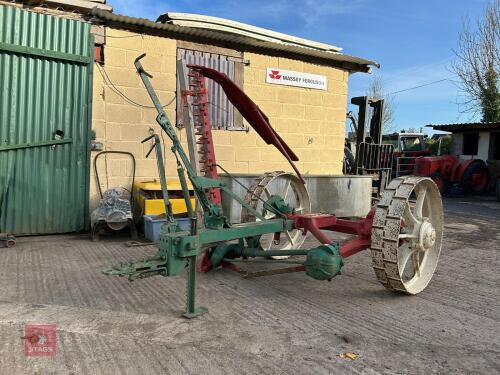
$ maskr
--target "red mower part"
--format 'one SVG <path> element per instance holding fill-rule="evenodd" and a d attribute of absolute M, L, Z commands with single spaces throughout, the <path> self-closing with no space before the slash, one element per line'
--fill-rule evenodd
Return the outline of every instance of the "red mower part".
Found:
<path fill-rule="evenodd" d="M 465 194 L 481 194 L 486 190 L 488 183 L 489 176 L 487 167 L 483 161 L 477 160 L 473 162 L 465 169 L 461 182 L 462 189 Z"/>
<path fill-rule="evenodd" d="M 187 67 L 198 71 L 204 76 L 214 81 L 220 85 L 229 100 L 238 110 L 241 114 L 258 134 L 267 144 L 271 144 L 275 146 L 287 160 L 290 164 L 303 184 L 306 184 L 300 172 L 293 162 L 300 160 L 293 151 L 280 136 L 271 126 L 268 118 L 260 109 L 235 83 L 231 81 L 227 75 L 216 70 L 199 65 L 188 64 Z"/>
<path fill-rule="evenodd" d="M 204 252 L 200 254 L 197 260 L 196 269 L 197 267 L 197 272 L 202 273 L 206 273 L 210 271 L 213 267 L 211 262 L 210 259 L 210 254 L 208 250 L 205 250 Z"/>

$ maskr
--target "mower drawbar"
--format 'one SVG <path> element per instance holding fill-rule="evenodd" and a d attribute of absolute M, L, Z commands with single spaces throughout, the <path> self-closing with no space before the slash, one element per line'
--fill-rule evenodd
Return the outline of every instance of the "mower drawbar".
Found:
<path fill-rule="evenodd" d="M 341 268 L 343 265 L 343 261 L 339 251 L 339 245 L 336 243 L 322 245 L 316 248 L 308 249 L 272 250 L 262 250 L 250 248 L 242 248 L 235 244 L 225 244 L 217 246 L 210 256 L 210 261 L 213 268 L 217 268 L 225 260 L 229 260 L 237 258 L 248 258 L 263 257 L 268 258 L 274 256 L 295 256 L 306 255 L 306 259 L 304 264 L 306 274 L 311 277 L 318 280 L 330 280 L 337 275 L 341 273 Z M 278 259 L 275 263 L 279 263 Z M 273 260 L 268 261 L 273 263 Z"/>

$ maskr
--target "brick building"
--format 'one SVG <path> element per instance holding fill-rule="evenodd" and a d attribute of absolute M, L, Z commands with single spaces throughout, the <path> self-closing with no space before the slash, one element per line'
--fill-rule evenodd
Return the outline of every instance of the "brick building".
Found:
<path fill-rule="evenodd" d="M 261 29 L 242 38 L 233 28 L 226 31 L 225 40 L 221 42 L 218 32 L 197 21 L 201 37 L 193 37 L 189 33 L 193 27 L 175 25 L 175 15 L 172 23 L 163 23 L 158 31 L 158 23 L 147 22 L 99 11 L 94 14 L 106 24 L 102 66 L 110 80 L 95 72 L 94 79 L 93 124 L 97 138 L 103 142 L 107 150 L 132 150 L 137 160 L 137 178 L 146 179 L 157 176 L 155 160 L 144 159 L 147 146 L 142 146 L 138 141 L 146 136 L 150 127 L 155 125 L 155 110 L 138 107 L 130 104 L 110 87 L 110 82 L 128 97 L 141 104 L 151 105 L 133 65 L 133 60 L 141 53 L 145 53 L 144 66 L 154 75 L 153 84 L 163 103 L 171 102 L 176 93 L 176 60 L 186 53 L 202 56 L 201 63 L 213 66 L 213 60 L 224 59 L 232 62 L 237 82 L 268 116 L 272 125 L 299 156 L 298 168 L 305 174 L 341 174 L 342 168 L 346 108 L 349 73 L 359 71 L 368 71 L 373 62 L 341 54 L 338 48 L 300 39 L 294 44 L 285 39 L 291 36 L 275 37 L 273 32 Z M 257 174 L 274 170 L 289 170 L 290 166 L 274 147 L 266 145 L 235 113 L 233 120 L 236 124 L 213 124 L 216 155 L 219 162 L 230 172 Z M 270 68 L 323 76 L 326 82 L 326 89 L 318 89 L 267 83 L 266 76 Z M 112 185 L 124 183 L 130 167 L 125 161 L 112 160 Z M 251 42 L 260 41 L 259 32 L 269 35 L 263 47 L 255 48 Z M 177 117 L 175 101 L 167 109 L 168 117 L 174 122 Z M 167 157 L 167 174 L 174 176 L 175 170 L 172 158 Z M 179 130 L 180 139 L 185 141 L 185 131 Z M 219 111 L 221 106 L 211 106 L 212 111 Z M 169 14 L 159 18 L 169 20 Z M 182 15 L 189 19 L 196 16 Z"/>
<path fill-rule="evenodd" d="M 178 91 L 176 60 L 180 59 L 212 66 L 227 73 L 267 115 L 272 125 L 300 158 L 297 165 L 304 174 L 341 175 L 342 166 L 348 84 L 349 75 L 356 72 L 369 72 L 375 62 L 341 53 L 340 48 L 218 18 L 181 14 L 163 14 L 156 22 L 114 14 L 111 8 L 102 1 L 81 1 L 30 1 L 28 5 L 21 2 L 2 2 L 8 6 L 16 6 L 28 11 L 51 14 L 47 17 L 68 18 L 90 23 L 95 41 L 91 108 L 91 127 L 95 133 L 95 141 L 106 151 L 130 151 L 136 158 L 136 179 L 147 180 L 157 177 L 156 160 L 144 158 L 149 146 L 139 142 L 148 136 L 150 127 L 159 133 L 159 128 L 155 121 L 156 113 L 133 65 L 134 58 L 143 53 L 148 54 L 142 63 L 154 77 L 152 81 L 171 121 L 179 125 L 178 135 L 185 144 L 185 130 L 180 126 L 179 103 L 175 98 Z M 217 160 L 228 170 L 235 173 L 259 174 L 266 171 L 279 170 L 290 170 L 290 166 L 274 147 L 266 145 L 244 121 L 218 89 L 211 87 L 211 114 Z M 107 178 L 101 179 L 102 189 L 130 184 L 131 164 L 128 159 L 110 155 L 98 162 L 98 167 Z M 96 202 L 96 184 L 91 162 L 97 151 L 91 150 L 87 166 L 90 177 L 87 189 L 90 195 L 90 210 Z M 273 70 L 303 79 L 304 84 L 277 82 L 272 80 Z M 166 168 L 168 176 L 175 176 L 174 159 L 166 151 Z M 313 77 L 307 82 L 316 82 L 316 86 L 305 84 L 308 77 Z"/>

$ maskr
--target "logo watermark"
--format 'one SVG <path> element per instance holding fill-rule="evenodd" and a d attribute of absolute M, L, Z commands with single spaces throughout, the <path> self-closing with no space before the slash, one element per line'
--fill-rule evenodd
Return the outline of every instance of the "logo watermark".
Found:
<path fill-rule="evenodd" d="M 24 330 L 24 351 L 26 356 L 56 356 L 56 325 L 25 325 Z"/>
<path fill-rule="evenodd" d="M 280 71 L 278 70 L 271 70 L 271 73 L 269 73 L 269 77 L 273 79 L 279 79 L 281 78 Z"/>

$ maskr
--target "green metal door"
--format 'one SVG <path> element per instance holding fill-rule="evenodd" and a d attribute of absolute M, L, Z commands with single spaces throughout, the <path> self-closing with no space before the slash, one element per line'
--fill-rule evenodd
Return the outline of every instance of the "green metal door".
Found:
<path fill-rule="evenodd" d="M 88 213 L 89 159 L 89 135 L 91 119 L 93 41 L 89 24 L 82 22 L 25 11 L 12 6 L 0 6 L 0 232 L 10 232 L 14 234 L 33 234 L 75 232 L 86 228 Z"/>

